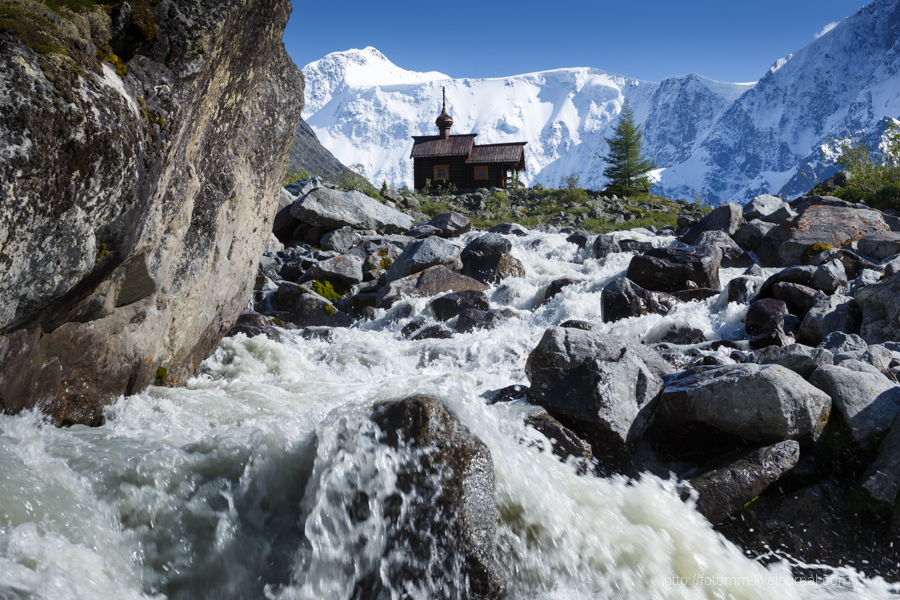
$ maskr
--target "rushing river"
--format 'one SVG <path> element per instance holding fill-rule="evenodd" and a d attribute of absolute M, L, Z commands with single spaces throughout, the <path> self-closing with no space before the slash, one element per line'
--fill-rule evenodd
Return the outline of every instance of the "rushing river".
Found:
<path fill-rule="evenodd" d="M 786 560 L 766 566 L 720 536 L 690 504 L 681 501 L 675 483 L 646 476 L 639 481 L 578 475 L 576 467 L 521 441 L 541 435 L 523 425 L 523 417 L 536 410 L 522 401 L 488 406 L 483 392 L 526 381 L 524 363 L 546 327 L 580 318 L 616 335 L 656 343 L 673 325 L 701 329 L 708 339 L 741 338 L 745 308 L 716 299 L 682 305 L 668 317 L 646 316 L 608 325 L 600 321 L 600 292 L 606 283 L 623 274 L 632 255 L 623 252 L 598 261 L 565 240 L 566 235 L 533 233 L 523 238 L 511 237 L 513 253 L 526 266 L 527 278 L 507 281 L 487 292 L 494 308 L 506 308 L 511 316 L 493 330 L 454 335 L 453 339 L 406 341 L 399 332 L 409 319 L 427 315 L 427 299 L 412 300 L 412 317 L 393 319 L 401 307 L 354 328 L 334 330 L 326 339 L 305 339 L 297 332 L 286 333 L 282 343 L 241 336 L 226 339 L 184 388 L 153 388 L 109 406 L 103 427 L 54 429 L 33 413 L 0 417 L 0 599 L 63 599 L 202 598 L 347 599 L 361 573 L 379 568 L 379 560 L 403 561 L 403 556 L 382 557 L 378 547 L 386 526 L 375 509 L 363 521 L 342 519 L 348 494 L 365 489 L 374 508 L 392 489 L 395 454 L 374 443 L 367 417 L 374 402 L 421 393 L 439 397 L 490 449 L 495 469 L 499 557 L 507 572 L 510 598 L 584 599 L 605 598 L 882 598 L 899 591 L 881 580 L 866 579 L 849 569 L 828 569 L 816 584 L 793 579 Z M 581 280 L 542 306 L 543 291 L 552 280 L 566 276 Z M 723 269 L 723 284 L 742 271 Z"/>

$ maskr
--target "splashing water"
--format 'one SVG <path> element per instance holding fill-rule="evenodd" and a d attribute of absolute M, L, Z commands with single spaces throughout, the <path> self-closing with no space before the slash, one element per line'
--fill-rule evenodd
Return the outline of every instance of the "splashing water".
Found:
<path fill-rule="evenodd" d="M 226 340 L 184 389 L 153 388 L 109 406 L 104 427 L 55 429 L 33 412 L 0 419 L 0 599 L 265 598 L 277 599 L 350 598 L 357 580 L 373 570 L 401 566 L 406 556 L 383 553 L 387 523 L 380 508 L 396 488 L 396 471 L 410 456 L 378 444 L 369 415 L 375 402 L 422 393 L 440 398 L 488 447 L 493 458 L 500 520 L 497 539 L 500 561 L 507 573 L 509 598 L 584 599 L 609 598 L 880 598 L 899 591 L 879 579 L 866 579 L 850 569 L 833 569 L 831 581 L 810 583 L 794 580 L 785 562 L 764 567 L 725 539 L 679 495 L 674 483 L 647 476 L 638 481 L 578 475 L 578 469 L 520 440 L 541 435 L 523 425 L 523 418 L 535 409 L 523 402 L 487 406 L 482 392 L 526 381 L 523 364 L 547 327 L 571 318 L 587 320 L 603 331 L 652 344 L 674 327 L 696 327 L 709 339 L 741 338 L 745 308 L 716 298 L 681 305 L 668 316 L 650 315 L 603 325 L 600 316 L 600 291 L 610 280 L 623 275 L 631 255 L 623 252 L 597 261 L 558 235 L 533 233 L 523 238 L 509 237 L 528 276 L 504 282 L 488 292 L 493 304 L 511 315 L 494 330 L 455 335 L 451 340 L 406 341 L 398 332 L 411 319 L 430 315 L 426 299 L 407 300 L 413 316 L 396 320 L 382 310 L 377 320 L 312 341 L 286 332 L 283 343 L 240 335 Z M 578 280 L 542 305 L 546 286 L 561 276 Z M 369 511 L 349 517 L 357 495 L 368 498 Z M 429 598 L 426 590 L 393 590 L 393 597 Z M 723 284 L 741 272 L 723 269 Z"/>

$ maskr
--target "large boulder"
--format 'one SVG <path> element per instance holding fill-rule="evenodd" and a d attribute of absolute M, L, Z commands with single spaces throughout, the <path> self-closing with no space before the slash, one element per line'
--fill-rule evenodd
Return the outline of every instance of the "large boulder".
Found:
<path fill-rule="evenodd" d="M 878 373 L 865 372 L 834 365 L 824 365 L 815 371 L 810 379 L 811 383 L 831 396 L 833 403 L 840 411 L 854 440 L 864 448 L 876 436 L 886 432 L 891 426 L 900 412 L 900 386 Z"/>
<path fill-rule="evenodd" d="M 642 344 L 629 341 L 614 335 L 568 327 L 554 327 L 546 330 L 538 345 L 530 354 L 526 362 L 525 371 L 529 379 L 540 369 L 552 367 L 566 369 L 578 366 L 587 359 L 597 359 L 603 361 L 617 360 L 627 348 L 634 351 L 655 375 L 660 376 L 670 373 L 675 369 L 657 351 Z"/>
<path fill-rule="evenodd" d="M 474 290 L 452 292 L 433 300 L 430 305 L 433 312 L 436 318 L 442 321 L 447 321 L 460 314 L 461 311 L 468 309 L 475 309 L 487 312 L 490 308 L 488 298 L 483 292 Z"/>
<path fill-rule="evenodd" d="M 804 380 L 801 376 L 788 369 L 775 365 L 738 364 L 736 365 L 695 367 L 666 378 L 666 384 L 653 417 L 653 427 L 665 431 L 695 422 L 710 426 L 722 432 L 760 443 L 769 444 L 789 439 L 800 440 L 807 438 L 817 439 L 823 431 L 831 409 L 830 397 Z"/>
<path fill-rule="evenodd" d="M 713 230 L 702 233 L 697 239 L 694 246 L 706 246 L 715 247 L 721 249 L 723 254 L 721 266 L 728 268 L 741 268 L 748 267 L 754 264 L 753 260 L 725 231 Z"/>
<path fill-rule="evenodd" d="M 743 217 L 748 222 L 757 219 L 761 219 L 770 215 L 780 209 L 784 203 L 779 197 L 766 194 L 762 194 L 754 198 L 743 207 Z"/>
<path fill-rule="evenodd" d="M 338 190 L 320 186 L 296 200 L 290 210 L 292 216 L 302 222 L 329 230 L 333 230 L 348 227 L 359 230 L 375 230 L 380 233 L 401 233 L 411 229 L 413 222 L 410 217 L 379 202 L 360 192 L 349 190 Z"/>
<path fill-rule="evenodd" d="M 674 296 L 660 292 L 654 292 L 644 289 L 625 278 L 618 278 L 603 288 L 601 295 L 602 315 L 604 322 L 614 322 L 626 318 L 648 314 L 668 314 L 679 302 Z"/>
<path fill-rule="evenodd" d="M 865 236 L 890 231 L 880 212 L 860 207 L 826 204 L 810 204 L 796 217 L 790 221 L 771 230 L 761 245 L 776 247 L 780 263 L 772 266 L 787 266 L 800 264 L 805 253 L 815 246 L 836 248 L 848 244 Z"/>
<path fill-rule="evenodd" d="M 415 396 L 404 400 L 376 403 L 371 419 L 379 429 L 378 441 L 396 454 L 391 468 L 396 474 L 394 489 L 385 491 L 383 520 L 385 524 L 378 546 L 381 550 L 381 560 L 371 561 L 371 570 L 356 581 L 354 599 L 391 597 L 391 592 L 429 589 L 428 597 L 437 599 L 466 598 L 485 600 L 502 598 L 507 579 L 497 556 L 496 531 L 499 516 L 494 493 L 494 468 L 489 449 L 435 398 Z M 345 519 L 359 519 L 362 515 L 355 508 L 359 498 L 372 490 L 358 489 L 344 497 L 356 499 L 346 505 Z"/>
<path fill-rule="evenodd" d="M 759 496 L 764 490 L 797 464 L 800 451 L 798 442 L 790 439 L 770 446 L 745 452 L 735 457 L 728 457 L 690 479 L 690 484 L 698 493 L 697 510 L 713 523 L 717 523 L 739 510 L 748 502 Z"/>
<path fill-rule="evenodd" d="M 418 273 L 434 266 L 444 266 L 458 272 L 461 266 L 459 257 L 461 252 L 458 247 L 440 237 L 433 236 L 411 242 L 393 262 L 385 275 L 387 283 Z"/>
<path fill-rule="evenodd" d="M 880 261 L 900 253 L 900 233 L 891 231 L 864 236 L 858 240 L 858 247 L 860 252 L 878 261 Z"/>
<path fill-rule="evenodd" d="M 635 450 L 646 428 L 663 384 L 662 379 L 652 372 L 633 349 L 626 348 L 615 360 L 587 360 L 579 366 L 570 369 L 550 368 L 540 369 L 533 374 L 527 396 L 531 403 L 541 406 L 591 444 L 595 455 L 602 460 L 607 459 L 618 465 Z"/>
<path fill-rule="evenodd" d="M 187 381 L 237 320 L 249 301 L 257 263 L 271 231 L 289 151 L 302 109 L 302 77 L 285 52 L 280 38 L 292 9 L 288 0 L 235 1 L 190 0 L 183 2 L 146 2 L 131 11 L 117 11 L 116 40 L 105 6 L 81 2 L 77 13 L 31 2 L 26 10 L 36 15 L 25 29 L 5 27 L 0 44 L 0 178 L 4 183 L 0 223 L 0 402 L 7 413 L 39 406 L 57 423 L 98 423 L 103 406 L 123 394 L 136 394 L 154 382 L 178 386 Z M 101 61 L 113 45 L 121 67 Z M 19 39 L 15 32 L 27 30 L 29 39 Z M 34 52 L 35 39 L 44 50 Z"/>
<path fill-rule="evenodd" d="M 472 226 L 471 221 L 466 217 L 459 213 L 450 211 L 438 214 L 427 223 L 438 230 L 441 237 L 448 238 L 459 237 L 471 230 Z"/>
<path fill-rule="evenodd" d="M 900 341 L 900 276 L 894 275 L 876 284 L 867 286 L 859 290 L 856 294 L 855 300 L 861 313 L 861 323 L 859 327 L 859 334 L 868 344 L 878 344 L 890 341 Z"/>
<path fill-rule="evenodd" d="M 775 226 L 774 224 L 765 222 L 758 219 L 754 219 L 742 227 L 734 234 L 733 239 L 739 246 L 747 250 L 755 252 L 759 249 L 762 242 L 765 237 Z"/>
<path fill-rule="evenodd" d="M 722 231 L 731 236 L 735 234 L 744 222 L 743 209 L 741 205 L 733 203 L 726 203 L 721 205 L 703 217 L 698 223 L 694 225 L 682 236 L 681 240 L 688 244 L 695 244 L 702 233 L 709 231 Z"/>
<path fill-rule="evenodd" d="M 708 247 L 696 247 L 694 248 L 660 248 L 648 249 L 644 254 L 636 256 L 630 262 L 626 275 L 629 280 L 648 290 L 671 293 L 692 288 L 708 288 L 720 291 L 719 270 L 723 255 L 721 249 Z"/>
<path fill-rule="evenodd" d="M 464 265 L 472 258 L 489 255 L 496 255 L 509 254 L 512 248 L 511 242 L 498 233 L 485 233 L 469 242 L 465 247 L 461 253 L 460 258 Z"/>
<path fill-rule="evenodd" d="M 797 342 L 812 346 L 818 346 L 828 334 L 834 332 L 855 333 L 859 331 L 861 319 L 859 306 L 853 298 L 837 294 L 828 296 L 821 292 L 817 292 L 814 304 L 804 317 L 797 335 Z"/>
<path fill-rule="evenodd" d="M 489 288 L 480 282 L 471 278 L 452 271 L 440 265 L 391 282 L 378 291 L 376 299 L 376 308 L 388 308 L 392 306 L 403 297 L 428 297 L 447 292 L 460 292 L 468 290 L 484 291 Z"/>
<path fill-rule="evenodd" d="M 829 350 L 819 347 L 815 348 L 799 344 L 791 344 L 783 347 L 775 346 L 770 346 L 754 352 L 753 361 L 759 364 L 776 364 L 790 369 L 808 380 L 819 367 L 825 365 L 832 365 L 833 355 Z"/>
<path fill-rule="evenodd" d="M 289 322 L 302 327 L 309 326 L 348 327 L 354 322 L 351 316 L 335 308 L 334 304 L 319 294 L 309 292 L 306 288 L 284 281 L 273 295 L 273 299 L 280 312 L 290 313 Z"/>
<path fill-rule="evenodd" d="M 516 258 L 509 254 L 489 254 L 482 256 L 473 256 L 465 263 L 461 271 L 463 274 L 489 285 L 495 284 L 506 278 L 524 278 L 526 274 L 523 264 Z"/>

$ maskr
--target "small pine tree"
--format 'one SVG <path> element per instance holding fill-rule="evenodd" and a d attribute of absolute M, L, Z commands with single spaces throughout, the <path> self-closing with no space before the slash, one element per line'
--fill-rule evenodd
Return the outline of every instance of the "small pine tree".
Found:
<path fill-rule="evenodd" d="M 606 139 L 609 147 L 609 154 L 601 157 L 608 165 L 603 174 L 610 182 L 606 189 L 617 194 L 626 195 L 648 191 L 651 185 L 646 173 L 657 167 L 654 163 L 642 155 L 642 132 L 640 126 L 635 124 L 634 115 L 628 101 L 626 100 L 618 122 L 613 128 L 613 136 Z"/>

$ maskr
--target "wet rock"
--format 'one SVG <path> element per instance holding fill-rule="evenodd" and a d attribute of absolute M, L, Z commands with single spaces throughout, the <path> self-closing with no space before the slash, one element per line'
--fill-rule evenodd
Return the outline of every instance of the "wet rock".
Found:
<path fill-rule="evenodd" d="M 418 273 L 432 267 L 441 265 L 452 270 L 459 270 L 461 264 L 459 259 L 460 251 L 458 247 L 440 237 L 431 237 L 420 240 L 416 240 L 409 244 L 387 270 L 386 279 L 387 283 Z"/>
<path fill-rule="evenodd" d="M 660 341 L 665 343 L 669 343 L 679 345 L 690 345 L 699 344 L 706 341 L 706 337 L 701 330 L 694 328 L 679 328 L 681 327 L 668 330 Z"/>
<path fill-rule="evenodd" d="M 859 334 L 868 344 L 877 344 L 889 341 L 900 341 L 900 293 L 900 277 L 894 275 L 876 284 L 864 287 L 856 293 L 856 302 L 862 313 Z"/>
<path fill-rule="evenodd" d="M 488 229 L 488 232 L 509 235 L 524 236 L 528 235 L 528 230 L 519 224 L 511 223 L 502 223 Z"/>
<path fill-rule="evenodd" d="M 475 309 L 483 311 L 488 311 L 490 307 L 487 297 L 483 292 L 474 290 L 453 292 L 433 300 L 430 305 L 433 312 L 436 318 L 442 321 L 446 321 L 458 315 L 463 309 Z"/>
<path fill-rule="evenodd" d="M 757 252 L 764 238 L 775 225 L 771 223 L 767 223 L 757 219 L 755 219 L 740 228 L 733 236 L 734 241 L 742 248 L 749 251 Z"/>
<path fill-rule="evenodd" d="M 648 290 L 672 293 L 693 287 L 720 290 L 719 269 L 723 252 L 718 248 L 699 247 L 682 249 L 655 248 L 647 250 L 645 254 L 636 256 L 631 260 L 626 275 L 629 280 Z"/>
<path fill-rule="evenodd" d="M 721 205 L 706 215 L 695 225 L 690 228 L 686 234 L 682 236 L 681 240 L 687 244 L 692 245 L 696 243 L 702 233 L 709 231 L 723 231 L 730 236 L 735 234 L 744 221 L 743 214 L 743 207 L 734 203 L 727 203 Z"/>
<path fill-rule="evenodd" d="M 590 444 L 577 436 L 572 430 L 566 427 L 547 413 L 543 412 L 529 415 L 525 420 L 525 425 L 531 427 L 543 435 L 550 441 L 552 453 L 565 462 L 571 457 L 583 461 L 590 461 L 592 457 L 592 450 Z"/>
<path fill-rule="evenodd" d="M 744 268 L 754 264 L 753 260 L 729 235 L 722 231 L 715 230 L 702 233 L 698 238 L 694 246 L 709 246 L 718 248 L 722 250 L 723 256 L 721 266 L 728 268 Z"/>
<path fill-rule="evenodd" d="M 702 302 L 719 295 L 720 291 L 715 289 L 707 288 L 694 288 L 672 292 L 671 295 L 679 301 L 682 302 Z"/>
<path fill-rule="evenodd" d="M 753 298 L 755 298 L 762 284 L 762 283 L 757 277 L 742 277 L 733 278 L 727 285 L 725 292 L 728 303 L 735 302 L 742 304 L 749 304 Z"/>
<path fill-rule="evenodd" d="M 676 298 L 668 294 L 646 290 L 625 278 L 620 277 L 609 284 L 603 289 L 601 295 L 603 322 L 614 322 L 626 318 L 651 314 L 667 314 L 679 303 Z"/>
<path fill-rule="evenodd" d="M 589 442 L 600 460 L 616 470 L 634 451 L 645 430 L 663 384 L 662 379 L 651 371 L 634 350 L 627 348 L 613 360 L 588 360 L 575 368 L 563 369 L 553 367 L 540 369 L 533 373 L 528 394 L 529 402 L 544 407 L 549 413 Z"/>
<path fill-rule="evenodd" d="M 815 304 L 816 294 L 816 289 L 799 284 L 783 282 L 778 282 L 772 286 L 771 291 L 774 298 L 785 302 L 790 313 L 802 317 Z"/>
<path fill-rule="evenodd" d="M 589 322 L 581 320 L 568 320 L 560 323 L 559 327 L 564 328 L 571 328 L 583 330 L 588 331 L 592 329 L 592 324 Z"/>
<path fill-rule="evenodd" d="M 500 311 L 495 310 L 483 311 L 476 309 L 464 309 L 459 314 L 456 325 L 456 330 L 461 333 L 467 333 L 479 329 L 492 329 L 500 322 L 506 318 Z"/>
<path fill-rule="evenodd" d="M 250 338 L 262 335 L 274 341 L 281 342 L 281 336 L 277 328 L 272 325 L 272 319 L 258 313 L 252 312 L 244 312 L 238 319 L 235 325 L 226 335 L 226 337 L 232 337 L 240 333 L 242 333 Z"/>
<path fill-rule="evenodd" d="M 450 211 L 438 214 L 430 220 L 428 224 L 440 230 L 440 237 L 447 238 L 459 237 L 471 230 L 472 225 L 469 219 L 460 213 Z"/>
<path fill-rule="evenodd" d="M 589 238 L 585 232 L 581 231 L 575 231 L 570 235 L 566 238 L 566 242 L 574 244 L 579 248 L 583 248 L 587 245 Z"/>
<path fill-rule="evenodd" d="M 467 244 L 461 253 L 460 258 L 464 265 L 472 258 L 490 255 L 496 255 L 509 254 L 512 248 L 511 242 L 499 234 L 495 233 L 487 233 L 474 239 Z"/>
<path fill-rule="evenodd" d="M 752 336 L 758 335 L 764 331 L 777 326 L 775 320 L 779 317 L 787 316 L 789 313 L 786 302 L 772 298 L 766 298 L 752 303 L 748 309 L 745 319 L 745 328 L 748 334 Z"/>
<path fill-rule="evenodd" d="M 774 297 L 773 292 L 773 287 L 778 283 L 792 283 L 809 287 L 816 267 L 810 266 L 796 266 L 786 268 L 771 276 L 765 281 L 760 289 L 757 299 L 769 298 Z"/>
<path fill-rule="evenodd" d="M 482 395 L 485 398 L 488 405 L 517 401 L 525 398 L 529 386 L 515 384 L 498 390 L 494 390 L 487 392 Z"/>
<path fill-rule="evenodd" d="M 352 324 L 353 320 L 351 316 L 335 308 L 333 304 L 317 294 L 307 292 L 305 288 L 295 284 L 284 282 L 279 287 L 273 298 L 276 305 L 280 310 L 291 314 L 289 321 L 300 327 L 313 326 L 348 327 Z"/>
<path fill-rule="evenodd" d="M 571 278 L 560 278 L 562 279 L 557 279 L 551 282 L 545 292 L 542 304 L 547 302 L 550 299 L 554 297 L 561 292 L 564 287 L 574 284 L 579 283 L 579 281 Z"/>
<path fill-rule="evenodd" d="M 394 590 L 413 589 L 426 585 L 437 592 L 436 598 L 466 597 L 481 600 L 501 598 L 505 590 L 506 578 L 496 553 L 496 531 L 498 516 L 494 488 L 494 469 L 489 449 L 435 398 L 416 396 L 404 400 L 377 404 L 371 418 L 381 432 L 379 442 L 392 448 L 413 454 L 398 454 L 396 502 L 385 502 L 385 557 L 402 553 L 403 561 L 382 560 L 381 567 L 357 583 L 354 598 L 377 598 L 387 593 L 386 583 Z M 404 510 L 403 496 L 426 510 Z"/>
<path fill-rule="evenodd" d="M 797 341 L 810 346 L 818 346 L 828 334 L 836 331 L 840 332 L 853 333 L 859 331 L 861 319 L 859 306 L 853 298 L 836 294 L 828 297 L 824 293 L 818 292 L 813 306 L 804 317 L 797 336 Z"/>
<path fill-rule="evenodd" d="M 612 233 L 600 235 L 596 238 L 592 246 L 592 251 L 595 258 L 603 258 L 613 253 L 624 252 L 629 252 L 642 253 L 654 247 L 654 245 L 650 242 L 633 239 L 623 238 L 623 233 Z M 629 234 L 635 234 L 634 229 Z"/>
<path fill-rule="evenodd" d="M 824 365 L 813 373 L 810 382 L 831 396 L 833 403 L 840 411 L 855 441 L 864 448 L 876 436 L 889 430 L 900 411 L 900 386 L 880 374 L 855 371 L 842 366 Z"/>
<path fill-rule="evenodd" d="M 717 523 L 741 509 L 746 503 L 755 498 L 798 463 L 800 450 L 797 441 L 789 440 L 774 445 L 746 452 L 738 456 L 725 458 L 705 472 L 692 478 L 689 483 L 698 493 L 697 510 L 713 523 Z"/>
<path fill-rule="evenodd" d="M 885 232 L 864 236 L 858 240 L 858 247 L 860 252 L 878 261 L 880 261 L 900 253 L 900 233 L 894 232 Z"/>
<path fill-rule="evenodd" d="M 653 428 L 663 431 L 698 422 L 710 426 L 721 432 L 764 444 L 769 444 L 790 439 L 818 438 L 824 429 L 831 407 L 831 400 L 828 395 L 806 382 L 800 375 L 777 365 L 738 364 L 734 365 L 707 367 L 695 367 L 665 378 L 666 384 L 653 417 Z"/>
<path fill-rule="evenodd" d="M 755 351 L 753 355 L 753 361 L 759 364 L 775 364 L 780 365 L 795 372 L 808 381 L 815 370 L 824 365 L 832 365 L 833 353 L 823 348 L 815 348 L 799 344 L 790 344 L 782 347 L 771 346 Z"/>
<path fill-rule="evenodd" d="M 465 263 L 462 269 L 463 274 L 489 285 L 495 284 L 504 279 L 512 277 L 524 278 L 526 273 L 523 265 L 518 259 L 508 254 L 492 254 L 472 257 Z"/>
<path fill-rule="evenodd" d="M 538 345 L 530 354 L 526 362 L 525 369 L 526 374 L 530 379 L 537 370 L 551 367 L 567 369 L 577 366 L 587 359 L 596 359 L 602 361 L 615 361 L 626 350 L 630 349 L 636 353 L 656 376 L 660 376 L 672 372 L 673 368 L 657 351 L 642 344 L 629 341 L 619 337 L 595 331 L 584 331 L 577 328 L 548 328 Z"/>
<path fill-rule="evenodd" d="M 320 186 L 294 202 L 290 211 L 292 216 L 302 222 L 329 230 L 333 230 L 348 226 L 354 229 L 373 229 L 381 233 L 402 233 L 409 229 L 413 223 L 411 218 L 357 191 L 343 191 Z"/>
<path fill-rule="evenodd" d="M 745 205 L 743 209 L 743 217 L 747 222 L 767 216 L 778 210 L 785 203 L 778 197 L 764 194 L 756 197 Z"/>
<path fill-rule="evenodd" d="M 332 250 L 341 253 L 345 253 L 361 241 L 361 236 L 348 226 L 346 226 L 323 235 L 320 241 L 321 247 L 326 250 Z"/>
<path fill-rule="evenodd" d="M 742 273 L 743 276 L 752 277 L 767 277 L 767 273 L 757 264 L 753 264 Z"/>
<path fill-rule="evenodd" d="M 837 293 L 844 294 L 849 290 L 849 286 L 845 269 L 841 260 L 834 260 L 818 266 L 811 279 L 811 287 L 830 295 Z"/>
<path fill-rule="evenodd" d="M 422 327 L 411 333 L 408 339 L 412 341 L 417 341 L 427 339 L 451 339 L 454 333 L 446 327 L 440 324 L 433 324 Z"/>
<path fill-rule="evenodd" d="M 316 280 L 327 280 L 341 283 L 348 287 L 363 282 L 363 261 L 354 255 L 345 255 L 332 258 L 314 263 L 301 277 L 300 282 L 304 282 Z"/>
<path fill-rule="evenodd" d="M 443 266 L 437 266 L 415 274 L 390 282 L 378 291 L 376 304 L 376 308 L 389 308 L 403 297 L 428 297 L 447 292 L 459 292 L 468 290 L 485 291 L 487 286 L 471 278 L 451 271 Z"/>

